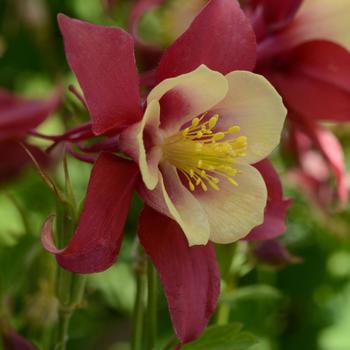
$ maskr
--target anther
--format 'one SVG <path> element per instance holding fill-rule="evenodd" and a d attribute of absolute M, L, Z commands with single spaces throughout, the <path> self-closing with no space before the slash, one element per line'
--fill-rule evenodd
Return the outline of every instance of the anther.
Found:
<path fill-rule="evenodd" d="M 182 133 L 185 137 L 188 133 L 190 129 L 189 128 L 185 128 L 182 132 Z"/>
<path fill-rule="evenodd" d="M 240 127 L 238 126 L 233 126 L 229 128 L 228 131 L 231 135 L 232 134 L 240 131 Z"/>
<path fill-rule="evenodd" d="M 213 140 L 216 141 L 223 139 L 225 136 L 224 132 L 219 132 L 213 135 Z"/>
<path fill-rule="evenodd" d="M 218 114 L 216 114 L 210 118 L 209 123 L 209 127 L 210 129 L 214 128 L 217 122 L 219 117 Z"/>
<path fill-rule="evenodd" d="M 237 186 L 238 186 L 238 183 L 233 179 L 229 177 L 227 179 L 232 185 Z"/>
<path fill-rule="evenodd" d="M 217 186 L 214 182 L 210 181 L 209 180 L 209 185 L 215 190 L 219 191 L 220 190 L 219 186 Z"/>
<path fill-rule="evenodd" d="M 200 121 L 201 120 L 197 117 L 193 119 L 192 122 L 192 126 L 194 127 L 198 126 L 198 125 Z"/>
<path fill-rule="evenodd" d="M 240 136 L 235 139 L 236 143 L 242 144 L 246 144 L 247 142 L 247 137 L 245 136 Z"/>

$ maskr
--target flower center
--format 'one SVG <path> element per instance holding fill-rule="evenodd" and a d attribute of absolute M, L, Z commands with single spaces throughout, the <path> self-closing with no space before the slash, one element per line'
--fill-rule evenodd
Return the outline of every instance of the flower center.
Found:
<path fill-rule="evenodd" d="M 227 136 L 240 132 L 240 127 L 235 125 L 225 131 L 215 132 L 213 130 L 219 118 L 218 114 L 213 115 L 209 120 L 203 121 L 206 115 L 206 112 L 199 118 L 194 118 L 190 126 L 165 139 L 162 146 L 164 159 L 176 167 L 186 178 L 188 182 L 188 186 L 191 191 L 195 190 L 196 186 L 200 186 L 206 192 L 209 186 L 216 190 L 220 190 L 219 186 L 220 178 L 224 178 L 236 187 L 238 184 L 234 178 L 238 171 L 235 167 L 236 158 L 240 157 L 244 157 L 247 147 L 247 136 L 239 136 L 235 138 Z"/>

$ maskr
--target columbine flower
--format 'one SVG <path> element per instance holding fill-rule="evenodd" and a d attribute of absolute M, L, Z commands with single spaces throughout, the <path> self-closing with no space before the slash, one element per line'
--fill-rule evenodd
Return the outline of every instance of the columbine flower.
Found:
<path fill-rule="evenodd" d="M 285 221 L 287 210 L 291 202 L 289 198 L 284 198 L 282 193 L 280 180 L 273 167 L 267 161 L 263 161 L 260 166 L 255 165 L 264 178 L 268 191 L 268 199 L 265 214 L 264 222 L 253 230 L 245 239 L 254 240 L 259 240 L 270 239 L 279 236 L 284 233 L 286 228 Z M 133 36 L 144 66 L 152 68 L 157 65 L 162 52 L 162 47 L 154 43 L 150 43 L 143 40 L 138 31 L 139 24 L 140 20 L 145 13 L 155 7 L 161 6 L 165 0 L 139 0 L 133 5 L 129 21 L 129 30 Z M 176 23 L 177 30 L 168 27 L 164 29 L 167 37 L 175 38 L 187 27 L 191 17 L 193 18 L 203 4 L 203 0 L 196 1 L 189 6 L 184 6 L 183 1 L 179 0 L 172 3 L 171 17 L 176 17 Z M 141 84 L 153 88 L 156 83 L 155 74 L 155 70 L 149 70 L 141 76 Z M 284 12 L 288 11 L 290 12 L 297 7 L 295 1 L 293 5 L 277 7 L 273 6 L 268 8 L 278 9 L 274 15 L 282 16 Z"/>
<path fill-rule="evenodd" d="M 60 100 L 60 93 L 54 93 L 49 99 L 27 99 L 16 96 L 5 90 L 0 90 L 0 181 L 8 180 L 20 172 L 26 164 L 30 162 L 30 159 L 19 142 L 23 142 L 38 160 L 45 158 L 43 153 L 38 148 L 29 145 L 25 143 L 26 136 L 28 132 L 36 127 L 40 124 L 58 107 Z"/>
<path fill-rule="evenodd" d="M 236 241 L 249 233 L 252 228 L 262 223 L 266 199 L 266 187 L 260 173 L 250 165 L 266 157 L 278 144 L 284 119 L 284 109 L 277 94 L 259 77 L 247 72 L 233 72 L 226 75 L 210 70 L 204 64 L 192 72 L 162 81 L 150 93 L 147 98 L 147 105 L 142 121 L 126 129 L 120 136 L 121 148 L 138 162 L 144 185 L 139 190 L 146 203 L 158 211 L 177 221 L 185 234 L 190 245 L 207 243 L 209 238 L 213 242 L 226 243 Z M 220 202 L 224 203 L 224 208 L 216 204 Z"/>
<path fill-rule="evenodd" d="M 273 239 L 283 234 L 286 230 L 285 218 L 287 214 L 287 211 L 292 202 L 292 198 L 284 198 L 283 193 L 282 185 L 279 177 L 271 162 L 265 159 L 254 165 L 262 175 L 266 185 L 268 194 L 267 203 L 265 209 L 264 220 L 262 224 L 254 228 L 248 235 L 243 238 L 246 240 L 255 241 L 259 240 L 260 241 Z"/>
<path fill-rule="evenodd" d="M 339 122 L 350 121 L 350 101 L 348 83 L 350 76 L 350 36 L 349 32 L 350 8 L 350 3 L 345 0 L 328 1 L 324 0 L 251 0 L 245 8 L 253 24 L 258 40 L 258 61 L 256 71 L 266 77 L 276 88 L 282 96 L 288 109 L 290 123 L 293 129 L 297 129 L 301 133 L 305 133 L 328 163 L 337 180 L 337 187 L 339 198 L 343 203 L 347 198 L 347 191 L 345 185 L 345 165 L 337 160 L 343 159 L 342 149 L 334 136 L 330 136 L 337 144 L 332 150 L 338 154 L 329 157 L 329 149 L 323 141 L 323 135 L 329 133 L 316 123 L 325 120 Z"/>
<path fill-rule="evenodd" d="M 230 0 L 212 0 L 194 20 L 188 30 L 169 47 L 161 58 L 157 71 L 157 83 L 142 105 L 139 93 L 139 82 L 134 58 L 132 37 L 121 29 L 94 25 L 60 15 L 59 22 L 64 38 L 67 58 L 80 83 L 92 120 L 92 130 L 97 135 L 119 136 L 119 149 L 134 160 L 125 160 L 107 151 L 100 154 L 92 171 L 85 203 L 77 229 L 68 247 L 62 250 L 56 249 L 51 239 L 49 221 L 44 225 L 42 238 L 46 248 L 55 254 L 60 265 L 72 271 L 87 273 L 104 270 L 114 262 L 120 248 L 124 224 L 133 192 L 136 187 L 146 203 L 140 219 L 138 233 L 141 243 L 154 262 L 164 286 L 175 330 L 182 343 L 195 339 L 202 331 L 215 308 L 219 290 L 219 279 L 213 246 L 208 240 L 219 242 L 232 242 L 246 235 L 253 227 L 262 223 L 267 196 L 266 186 L 260 173 L 251 165 L 265 158 L 278 144 L 286 111 L 277 93 L 265 79 L 252 73 L 238 70 L 253 68 L 255 61 L 255 38 L 247 20 L 237 4 Z"/>
<path fill-rule="evenodd" d="M 297 256 L 292 255 L 281 241 L 275 240 L 265 240 L 267 241 L 258 242 L 254 249 L 252 251 L 255 257 L 259 262 L 274 266 L 283 266 L 287 264 L 293 264 L 302 263 L 303 259 Z"/>
<path fill-rule="evenodd" d="M 345 169 L 342 149 L 337 139 L 332 132 L 324 128 L 316 126 L 307 132 L 303 132 L 299 129 L 292 126 L 289 130 L 288 144 L 284 145 L 289 148 L 289 153 L 296 155 L 297 167 L 290 169 L 288 174 L 290 181 L 300 186 L 320 208 L 333 211 L 337 201 L 337 195 L 332 187 L 329 186 L 331 174 L 333 173 L 337 180 L 338 184 L 338 191 L 343 189 L 345 199 L 347 192 L 347 184 L 345 176 Z"/>

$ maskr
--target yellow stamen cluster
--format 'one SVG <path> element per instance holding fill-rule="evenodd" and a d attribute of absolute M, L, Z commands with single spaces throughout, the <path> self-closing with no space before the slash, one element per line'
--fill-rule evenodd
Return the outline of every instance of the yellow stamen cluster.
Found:
<path fill-rule="evenodd" d="M 210 187 L 216 190 L 220 190 L 219 186 L 220 178 L 224 178 L 236 187 L 238 184 L 234 178 L 238 171 L 234 166 L 236 158 L 245 156 L 247 145 L 247 140 L 246 136 L 239 136 L 234 139 L 231 135 L 240 131 L 240 126 L 232 126 L 226 131 L 213 132 L 219 118 L 218 113 L 207 119 L 205 113 L 200 117 L 194 118 L 190 126 L 165 139 L 163 145 L 163 154 L 164 158 L 178 169 L 187 178 L 189 189 L 195 191 L 196 186 L 200 186 L 205 192 Z"/>

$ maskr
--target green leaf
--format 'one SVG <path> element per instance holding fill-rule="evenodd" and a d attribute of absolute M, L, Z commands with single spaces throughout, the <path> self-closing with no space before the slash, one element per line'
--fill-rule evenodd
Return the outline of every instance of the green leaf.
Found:
<path fill-rule="evenodd" d="M 112 266 L 106 271 L 96 274 L 89 275 L 88 280 L 88 285 L 100 292 L 109 306 L 119 310 L 121 310 L 131 314 L 133 306 L 136 289 L 135 281 L 133 277 L 133 273 L 130 264 L 118 261 L 118 263 Z"/>
<path fill-rule="evenodd" d="M 251 285 L 243 286 L 227 293 L 222 293 L 220 299 L 220 303 L 226 304 L 230 309 L 230 318 L 231 322 L 242 322 L 244 325 L 257 334 L 275 334 L 281 326 L 281 321 L 285 312 L 285 308 L 287 307 L 288 297 L 284 295 L 281 291 L 272 286 L 264 284 L 253 284 Z M 260 322 L 263 318 L 264 322 Z"/>
<path fill-rule="evenodd" d="M 256 337 L 249 332 L 241 331 L 242 325 L 238 323 L 233 323 L 228 325 L 218 326 L 214 326 L 208 327 L 202 336 L 198 339 L 192 342 L 187 344 L 182 347 L 183 350 L 244 350 L 248 349 L 252 346 L 257 343 Z"/>
<path fill-rule="evenodd" d="M 241 287 L 229 293 L 224 294 L 220 299 L 221 302 L 232 304 L 241 301 L 249 300 L 250 301 L 256 301 L 260 300 L 267 301 L 273 301 L 275 302 L 283 298 L 283 294 L 279 290 L 272 286 L 263 284 L 255 284 L 247 286 Z"/>
<path fill-rule="evenodd" d="M 5 192 L 5 195 L 0 195 L 0 208 L 1 218 L 7 218 L 0 220 L 0 246 L 15 246 L 21 237 L 25 234 L 25 230 L 23 226 L 23 223 L 21 215 L 22 213 L 19 211 L 17 199 L 11 194 Z"/>

